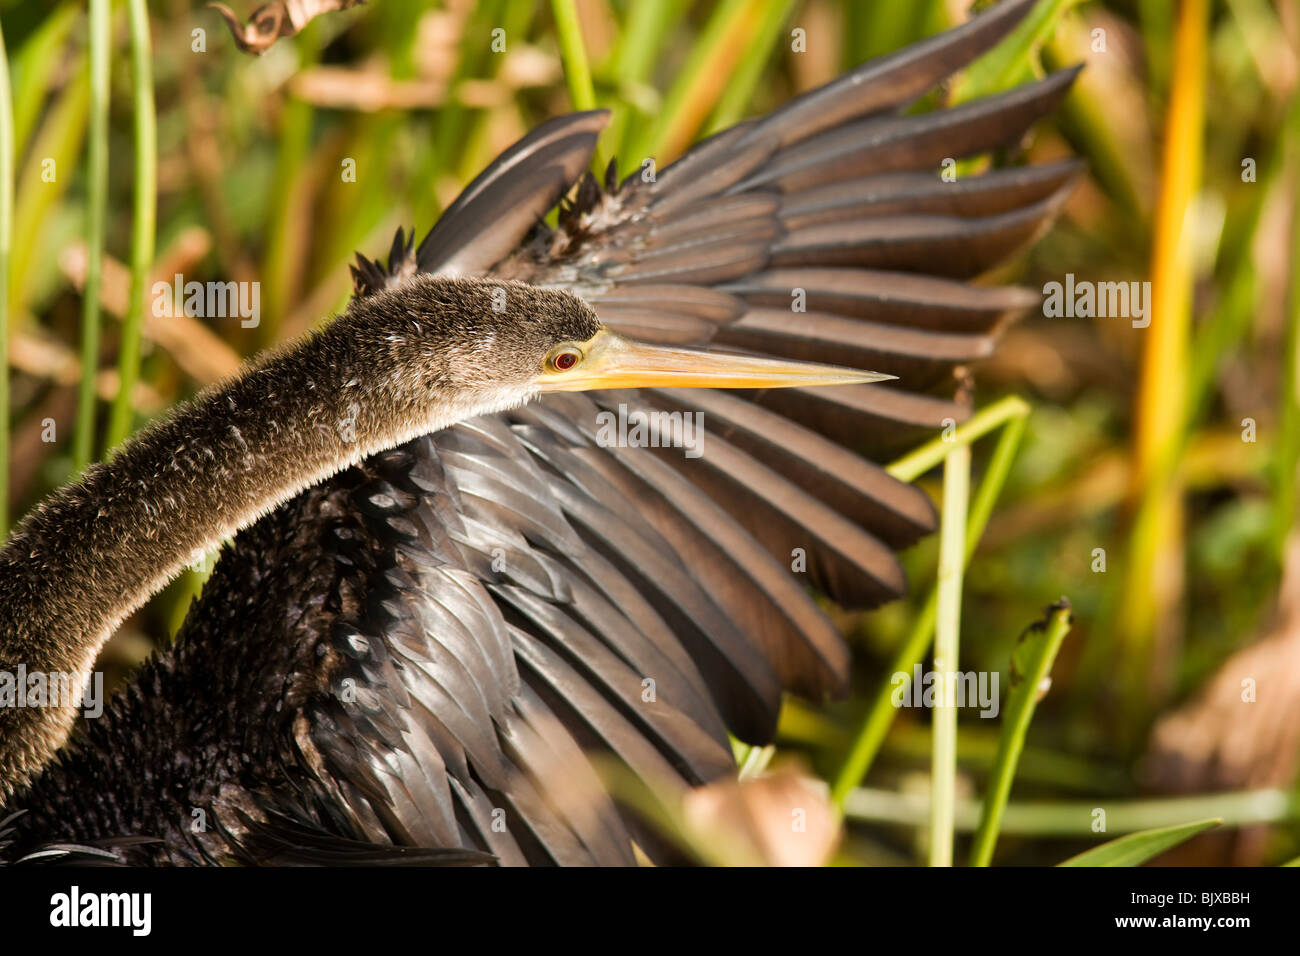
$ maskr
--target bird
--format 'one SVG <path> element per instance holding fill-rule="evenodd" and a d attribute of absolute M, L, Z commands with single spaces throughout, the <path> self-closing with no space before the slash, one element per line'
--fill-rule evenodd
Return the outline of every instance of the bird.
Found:
<path fill-rule="evenodd" d="M 111 630 L 200 553 L 228 542 L 171 646 L 146 662 L 97 719 L 74 719 L 76 707 L 0 707 L 0 861 L 145 865 L 625 865 L 674 857 L 655 829 L 609 797 L 597 768 L 603 758 L 677 793 L 736 773 L 731 740 L 770 742 L 785 692 L 816 700 L 846 690 L 850 652 L 816 595 L 850 608 L 876 608 L 907 589 L 897 554 L 936 528 L 935 506 L 923 490 L 894 478 L 877 463 L 971 414 L 970 365 L 991 354 L 1003 326 L 1041 301 L 1033 290 L 970 282 L 1045 232 L 1084 171 L 1075 159 L 940 177 L 943 162 L 1012 148 L 1065 97 L 1079 69 L 1065 69 L 1005 92 L 922 113 L 908 107 L 1006 36 L 1025 16 L 1033 0 L 1009 0 L 704 140 L 662 170 L 588 172 L 608 112 L 593 109 L 549 119 L 505 151 L 463 190 L 421 242 L 399 228 L 385 261 L 357 255 L 352 303 L 321 330 L 272 351 L 145 429 L 30 512 L 0 551 L 0 672 L 87 674 Z"/>

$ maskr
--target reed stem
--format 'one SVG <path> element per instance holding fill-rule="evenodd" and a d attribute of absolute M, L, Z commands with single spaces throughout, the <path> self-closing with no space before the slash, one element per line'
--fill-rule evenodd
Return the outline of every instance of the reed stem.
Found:
<path fill-rule="evenodd" d="M 1049 609 L 1048 619 L 1034 625 L 1023 635 L 1013 651 L 1010 672 L 1011 688 L 1004 710 L 999 744 L 971 852 L 971 866 L 990 866 L 1001 823 L 1033 713 L 1060 647 L 1071 626 L 1071 614 L 1069 604 L 1063 601 Z"/>
<path fill-rule="evenodd" d="M 930 820 L 929 861 L 931 866 L 952 866 L 953 856 L 956 767 L 957 706 L 955 696 L 955 676 L 959 661 L 960 612 L 964 568 L 965 532 L 967 518 L 971 457 L 969 443 L 954 448 L 945 460 L 938 580 L 938 597 L 933 665 L 939 688 L 932 714 L 933 733 L 931 771 L 932 802 Z"/>
<path fill-rule="evenodd" d="M 932 587 L 907 639 L 897 652 L 833 784 L 832 801 L 841 808 L 847 796 L 866 776 L 887 735 L 897 711 L 891 700 L 895 690 L 894 675 L 900 675 L 908 682 L 915 666 L 923 660 L 931 645 L 937 614 L 938 590 Z M 954 437 L 969 443 L 999 425 L 1003 428 L 972 505 L 966 531 L 965 561 L 969 561 L 983 533 L 1009 472 L 1025 430 L 1029 407 L 1019 398 L 1009 398 L 994 404 L 972 418 Z M 915 471 L 928 459 L 931 442 L 888 467 L 895 477 Z"/>
<path fill-rule="evenodd" d="M 100 296 L 107 205 L 108 171 L 109 60 L 111 40 L 110 0 L 89 0 L 89 57 L 90 89 L 86 231 L 87 265 L 82 301 L 81 344 L 81 367 L 73 445 L 73 464 L 76 471 L 84 470 L 94 455 L 96 408 L 96 378 L 98 370 L 100 341 Z"/>
<path fill-rule="evenodd" d="M 140 371 L 142 328 L 146 294 L 154 252 L 156 218 L 157 166 L 156 121 L 152 79 L 149 22 L 145 0 L 128 0 L 132 69 L 134 122 L 134 192 L 131 255 L 131 283 L 127 310 L 124 316 L 119 358 L 119 387 L 110 416 L 107 447 L 112 449 L 129 435 L 133 427 L 134 394 Z"/>

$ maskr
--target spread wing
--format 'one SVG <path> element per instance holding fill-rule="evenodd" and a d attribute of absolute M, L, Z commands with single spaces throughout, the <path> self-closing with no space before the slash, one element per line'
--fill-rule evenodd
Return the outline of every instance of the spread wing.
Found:
<path fill-rule="evenodd" d="M 662 759 L 688 785 L 731 769 L 723 726 L 750 742 L 771 737 L 783 688 L 816 698 L 844 687 L 848 651 L 812 595 L 812 587 L 846 606 L 870 607 L 901 595 L 906 585 L 895 552 L 935 528 L 934 508 L 922 491 L 891 478 L 874 462 L 932 436 L 947 417 L 960 421 L 970 413 L 964 367 L 991 353 L 1003 322 L 1039 300 L 1033 291 L 966 283 L 1034 239 L 1050 222 L 1081 170 L 1076 162 L 1004 169 L 950 182 L 938 175 L 944 162 L 1012 146 L 1066 94 L 1076 70 L 951 109 L 908 115 L 903 108 L 1006 34 L 1029 5 L 1003 4 L 955 30 L 864 66 L 762 118 L 719 133 L 651 177 L 640 157 L 627 157 L 635 171 L 618 185 L 612 167 L 602 184 L 586 172 L 605 118 L 599 110 L 551 120 L 506 152 L 469 186 L 418 247 L 399 233 L 386 266 L 361 258 L 355 271 L 359 295 L 416 271 L 490 275 L 576 290 L 616 330 L 650 341 L 713 346 L 860 367 L 899 375 L 899 383 L 747 393 L 672 389 L 552 396 L 520 410 L 452 429 L 421 447 L 444 461 L 444 488 L 458 488 L 470 565 L 508 622 L 516 666 L 492 674 L 537 696 L 582 745 L 611 749 L 636 770 L 663 776 Z M 621 405 L 625 419 L 644 413 L 650 438 L 681 438 L 682 413 L 703 413 L 699 458 L 676 448 L 631 447 L 607 440 Z M 553 229 L 541 220 L 577 184 Z M 655 706 L 641 700 L 646 678 L 658 685 Z M 806 555 L 806 574 L 790 571 L 794 554 Z"/>
<path fill-rule="evenodd" d="M 969 414 L 966 366 L 992 352 L 1000 326 L 1038 299 L 1031 291 L 967 283 L 1044 230 L 1080 171 L 1075 163 L 1009 168 L 945 182 L 942 163 L 1012 146 L 1067 93 L 1074 71 L 950 109 L 909 114 L 907 106 L 1004 36 L 1033 3 L 1003 3 L 956 29 L 866 65 L 762 118 L 722 131 L 662 170 L 629 156 L 635 172 L 621 183 L 585 174 L 606 116 L 598 110 L 551 119 L 506 152 L 466 189 L 419 246 L 399 231 L 386 265 L 360 257 L 354 271 L 359 296 L 423 272 L 487 275 L 565 287 L 586 297 L 608 325 L 635 337 L 855 366 L 900 376 L 889 384 L 747 393 L 675 390 L 555 395 L 515 411 L 465 423 L 377 457 L 295 500 L 239 536 L 191 613 L 177 654 L 145 673 L 163 695 L 185 693 L 201 678 L 235 683 L 250 668 L 290 675 L 259 691 L 284 700 L 265 720 L 259 772 L 226 773 L 230 786 L 195 797 L 222 821 L 217 835 L 171 834 L 192 856 L 277 860 L 267 845 L 307 855 L 318 842 L 481 849 L 504 863 L 630 863 L 632 840 L 655 855 L 656 839 L 606 801 L 587 752 L 605 751 L 659 786 L 689 787 L 734 771 L 728 731 L 752 743 L 771 739 L 783 690 L 817 698 L 845 687 L 849 652 L 812 592 L 863 608 L 901 596 L 906 584 L 895 554 L 935 528 L 933 503 L 876 464 Z M 209 732 L 215 748 L 250 747 L 247 729 Z M 618 421 L 645 429 L 640 442 L 609 440 Z M 240 631 L 242 663 L 231 662 L 230 630 Z M 557 226 L 542 219 L 559 202 Z"/>
<path fill-rule="evenodd" d="M 505 153 L 471 184 L 417 249 L 399 234 L 386 269 L 363 258 L 355 270 L 359 294 L 417 271 L 495 275 L 577 291 L 617 330 L 651 341 L 709 345 L 894 373 L 898 383 L 729 393 L 707 390 L 650 390 L 548 398 L 523 412 L 506 417 L 550 474 L 591 494 L 615 494 L 650 521 L 676 558 L 704 584 L 712 603 L 758 647 L 781 685 L 813 696 L 838 687 L 846 658 L 838 637 L 808 595 L 808 583 L 846 606 L 869 607 L 900 596 L 906 584 L 894 553 L 934 528 L 934 511 L 923 492 L 890 478 L 874 463 L 930 437 L 948 420 L 969 415 L 966 367 L 991 353 L 1004 321 L 1039 300 L 1031 290 L 964 283 L 1029 242 L 1048 224 L 1081 171 L 1074 161 L 1008 169 L 948 182 L 939 176 L 941 163 L 1012 145 L 1065 95 L 1076 71 L 1067 70 L 1002 95 L 935 112 L 909 116 L 900 110 L 1006 33 L 1028 6 L 1010 2 L 950 32 L 860 68 L 769 115 L 719 133 L 649 180 L 640 167 L 619 186 L 584 175 L 605 116 L 593 111 L 551 120 Z M 644 411 L 652 439 L 691 412 L 703 413 L 702 456 L 605 446 L 597 414 L 623 406 L 629 417 Z M 568 504 L 566 517 L 583 524 L 582 537 L 618 552 L 627 529 L 579 517 Z M 579 187 L 552 230 L 539 220 L 576 181 Z M 807 556 L 807 574 L 791 577 L 791 555 L 798 549 Z"/>

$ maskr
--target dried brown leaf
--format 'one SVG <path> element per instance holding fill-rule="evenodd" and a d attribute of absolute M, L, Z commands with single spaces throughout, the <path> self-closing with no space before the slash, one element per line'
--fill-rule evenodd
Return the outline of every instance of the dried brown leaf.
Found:
<path fill-rule="evenodd" d="M 314 18 L 324 13 L 346 10 L 365 2 L 365 0 L 277 0 L 258 7 L 250 17 L 247 25 L 243 24 L 230 8 L 220 3 L 208 3 L 226 22 L 238 47 L 246 53 L 261 55 L 281 37 L 294 35 L 300 31 Z"/>

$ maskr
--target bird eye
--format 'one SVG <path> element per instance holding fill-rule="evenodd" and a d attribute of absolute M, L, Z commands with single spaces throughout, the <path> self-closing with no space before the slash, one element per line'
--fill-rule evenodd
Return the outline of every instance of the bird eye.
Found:
<path fill-rule="evenodd" d="M 550 362 L 554 370 L 563 372 L 571 369 L 576 366 L 583 356 L 577 349 L 567 348 L 556 352 L 551 358 Z"/>

